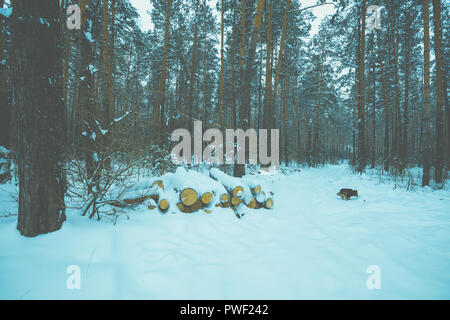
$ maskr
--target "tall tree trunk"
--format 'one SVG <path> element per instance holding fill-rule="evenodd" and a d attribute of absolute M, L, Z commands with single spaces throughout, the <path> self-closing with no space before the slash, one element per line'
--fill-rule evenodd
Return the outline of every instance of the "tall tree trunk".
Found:
<path fill-rule="evenodd" d="M 385 118 L 384 127 L 384 139 L 383 160 L 384 170 L 389 172 L 389 167 L 390 139 L 389 135 L 390 131 L 389 129 L 390 117 L 390 113 L 389 104 L 387 100 L 386 83 L 386 79 L 384 67 L 384 62 L 383 57 L 380 53 L 380 59 L 379 59 L 381 75 L 382 91 L 383 106 Z M 380 52 L 381 50 L 380 32 L 378 33 L 377 36 L 378 48 Z"/>
<path fill-rule="evenodd" d="M 372 103 L 372 111 L 371 115 L 372 125 L 372 130 L 371 134 L 372 138 L 371 153 L 371 169 L 375 168 L 376 162 L 377 141 L 376 140 L 376 79 L 375 64 L 373 64 L 372 67 L 373 82 Z"/>
<path fill-rule="evenodd" d="M 232 37 L 231 60 L 231 82 L 232 104 L 232 114 L 231 125 L 233 128 L 237 128 L 237 105 L 236 98 L 237 100 L 236 93 L 236 60 L 235 62 L 236 55 L 237 33 L 237 8 L 238 8 L 236 0 L 235 0 L 234 5 L 233 24 Z"/>
<path fill-rule="evenodd" d="M 444 69 L 442 43 L 443 38 L 442 33 L 441 6 L 441 0 L 433 0 L 434 26 L 436 65 L 436 92 L 437 97 L 436 101 L 437 105 L 436 112 L 436 147 L 435 180 L 436 184 L 441 184 L 443 180 L 444 155 L 445 151 L 444 142 L 444 116 L 443 112 L 444 98 Z"/>
<path fill-rule="evenodd" d="M 323 73 L 323 68 L 325 48 L 325 44 L 323 42 L 322 45 L 321 56 L 319 64 L 319 70 L 317 82 L 318 83 L 317 100 L 315 107 L 314 116 L 313 139 L 313 143 L 312 147 L 313 149 L 312 153 L 313 157 L 313 164 L 316 165 L 320 162 L 319 155 L 320 144 L 319 143 L 320 124 L 321 102 L 322 89 Z"/>
<path fill-rule="evenodd" d="M 358 81 L 359 85 L 358 102 L 358 160 L 357 171 L 361 174 L 364 170 L 366 165 L 365 142 L 364 140 L 365 136 L 365 42 L 366 4 L 366 0 L 362 0 L 361 21 L 362 19 L 361 26 L 360 46 L 359 63 L 359 77 Z"/>
<path fill-rule="evenodd" d="M 401 144 L 402 138 L 401 117 L 400 94 L 399 64 L 399 40 L 398 31 L 395 31 L 394 51 L 394 71 L 395 93 L 395 118 L 396 126 L 395 124 L 396 131 L 394 137 L 395 137 L 395 141 L 396 159 L 397 157 L 396 164 L 397 168 L 402 169 L 400 164 L 401 160 Z"/>
<path fill-rule="evenodd" d="M 253 28 L 250 43 L 250 47 L 248 51 L 246 59 L 244 58 L 245 54 L 245 29 L 241 31 L 241 72 L 242 70 L 241 79 L 242 83 L 241 88 L 241 103 L 239 112 L 240 118 L 240 127 L 243 129 L 247 129 L 249 125 L 251 94 L 251 85 L 255 71 L 254 68 L 254 63 L 257 44 L 262 23 L 262 17 L 264 9 L 265 0 L 257 0 L 256 11 L 253 23 Z M 234 176 L 241 177 L 245 174 L 245 164 L 236 164 L 234 171 Z M 243 10 L 241 14 L 245 15 L 245 3 L 242 7 Z M 245 27 L 245 18 L 243 18 L 242 23 Z M 242 0 L 244 4 L 246 0 Z M 245 59 L 245 66 L 243 63 Z"/>
<path fill-rule="evenodd" d="M 108 0 L 103 0 L 103 9 L 102 32 L 102 60 L 103 68 L 102 91 L 103 99 L 102 103 L 104 116 L 104 127 L 109 128 L 109 123 L 111 123 L 110 113 L 109 90 L 109 73 L 110 69 L 109 62 L 110 64 L 109 57 L 110 59 L 109 51 L 110 47 L 109 36 L 109 21 Z"/>
<path fill-rule="evenodd" d="M 266 48 L 267 54 L 266 61 L 265 84 L 264 110 L 264 116 L 263 125 L 265 129 L 270 129 L 272 121 L 271 122 L 272 117 L 271 113 L 272 93 L 272 67 L 271 54 L 272 48 L 271 50 L 272 32 L 272 18 L 273 4 L 273 0 L 269 0 L 268 16 L 266 30 L 267 30 L 266 39 Z"/>
<path fill-rule="evenodd" d="M 0 15 L 0 146 L 9 147 L 10 128 L 11 109 L 9 103 L 7 81 L 8 83 L 8 71 L 7 64 L 1 62 L 6 61 L 6 18 L 2 15 Z M 4 0 L 0 0 L 0 8 L 3 8 Z"/>
<path fill-rule="evenodd" d="M 116 28 L 115 24 L 116 6 L 116 0 L 112 0 L 111 3 L 112 10 L 111 31 L 110 41 L 109 56 L 109 60 L 108 83 L 108 88 L 109 102 L 110 118 L 114 120 L 115 112 L 115 102 L 114 93 L 113 78 L 115 62 L 114 50 L 115 44 Z"/>
<path fill-rule="evenodd" d="M 276 66 L 275 80 L 272 97 L 272 99 L 276 99 L 277 97 L 277 93 L 280 77 L 280 73 L 283 61 L 283 53 L 284 49 L 287 30 L 287 26 L 288 22 L 290 6 L 290 0 L 287 0 L 283 20 L 283 24 L 279 50 L 277 68 Z"/>
<path fill-rule="evenodd" d="M 410 62 L 409 41 L 409 25 L 407 22 L 406 26 L 405 37 L 405 45 L 404 52 L 405 50 L 404 59 L 404 89 L 405 91 L 403 117 L 403 123 L 402 148 L 402 169 L 406 168 L 408 165 L 409 145 L 408 147 L 409 115 L 409 66 Z"/>
<path fill-rule="evenodd" d="M 447 77 L 448 67 L 446 61 L 444 64 L 444 84 L 443 88 L 444 94 L 444 103 L 446 112 L 447 126 L 447 133 L 446 137 L 447 143 L 447 168 L 450 168 L 450 108 L 448 98 L 448 94 L 447 90 L 448 86 L 447 81 Z"/>
<path fill-rule="evenodd" d="M 286 83 L 285 88 L 285 92 L 284 113 L 284 156 L 285 164 L 287 165 L 289 164 L 288 145 L 288 131 L 289 133 L 288 126 L 288 111 L 289 103 L 290 85 L 289 72 L 287 72 L 285 81 Z M 288 60 L 288 64 L 289 66 L 289 62 Z"/>
<path fill-rule="evenodd" d="M 156 132 L 156 143 L 162 142 L 164 135 L 165 130 L 163 130 L 164 126 L 161 124 L 165 123 L 164 115 L 161 111 L 163 110 L 165 102 L 165 93 L 166 89 L 165 84 L 166 84 L 167 62 L 168 48 L 169 44 L 170 28 L 170 20 L 171 12 L 172 0 L 168 0 L 166 12 L 165 32 L 164 41 L 163 55 L 161 71 L 159 90 L 158 99 L 154 121 L 154 132 Z"/>
<path fill-rule="evenodd" d="M 240 68 L 239 85 L 240 90 L 239 93 L 239 108 L 238 112 L 234 116 L 238 119 L 236 122 L 242 130 L 244 120 L 242 115 L 245 111 L 243 110 L 244 98 L 243 96 L 245 91 L 243 88 L 244 84 L 245 70 L 245 58 L 246 36 L 246 0 L 241 0 L 241 17 L 240 40 L 240 47 L 239 64 Z M 245 173 L 245 164 L 238 164 L 235 162 L 233 170 L 233 175 L 236 177 L 242 177 Z M 236 156 L 235 160 L 238 158 Z"/>
<path fill-rule="evenodd" d="M 221 54 L 220 52 L 221 60 L 220 82 L 219 97 L 219 125 L 222 130 L 224 129 L 224 125 L 223 104 L 223 100 L 224 78 L 224 15 L 225 9 L 224 4 L 224 0 L 221 0 Z"/>
<path fill-rule="evenodd" d="M 196 0 L 196 11 L 195 15 L 194 36 L 192 50 L 190 79 L 189 102 L 189 127 L 193 132 L 193 125 L 194 119 L 193 121 L 194 109 L 194 87 L 195 83 L 196 63 L 197 58 L 196 55 L 197 46 L 198 32 L 198 18 L 199 4 L 199 0 Z"/>
<path fill-rule="evenodd" d="M 58 230 L 66 218 L 64 198 L 65 190 L 65 178 L 62 170 L 64 155 L 64 113 L 62 78 L 63 68 L 62 63 L 63 55 L 60 42 L 62 40 L 61 23 L 58 0 L 40 2 L 36 1 L 26 2 L 18 0 L 12 0 L 14 10 L 11 29 L 15 66 L 14 75 L 16 108 L 17 112 L 18 146 L 19 205 L 17 228 L 23 236 L 33 236 Z M 48 24 L 40 23 L 43 18 Z"/>
<path fill-rule="evenodd" d="M 422 152 L 423 158 L 423 167 L 422 186 L 428 186 L 430 183 L 430 174 L 432 154 L 432 136 L 430 120 L 430 110 L 431 106 L 430 99 L 430 46 L 429 11 L 429 0 L 423 0 L 423 5 L 422 9 L 423 11 L 424 33 L 424 98 L 423 131 L 423 148 Z"/>

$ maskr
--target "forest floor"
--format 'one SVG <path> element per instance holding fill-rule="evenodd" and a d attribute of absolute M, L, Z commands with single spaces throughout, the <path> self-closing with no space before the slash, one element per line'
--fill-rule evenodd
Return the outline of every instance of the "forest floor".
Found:
<path fill-rule="evenodd" d="M 289 175 L 279 174 L 261 177 L 270 182 L 275 192 L 275 208 L 271 210 L 258 210 L 239 219 L 228 209 L 215 208 L 212 214 L 162 214 L 144 208 L 131 212 L 129 220 L 123 219 L 115 225 L 106 221 L 92 221 L 73 210 L 68 210 L 68 217 L 61 230 L 34 238 L 23 238 L 16 229 L 16 216 L 0 218 L 0 299 L 318 299 L 450 299 L 450 191 L 416 188 L 415 192 L 395 187 L 392 180 L 382 182 L 376 174 L 355 175 L 347 165 L 331 166 L 303 170 Z M 17 192 L 14 185 L 2 185 L 0 189 L 0 215 L 16 211 L 16 203 L 10 197 Z M 78 265 L 81 271 L 81 290 L 69 290 L 65 284 L 70 275 L 65 271 L 71 265 Z M 366 271 L 373 264 L 381 269 L 381 289 L 369 290 L 365 283 L 370 276 Z M 336 194 L 340 188 L 358 188 L 360 198 L 344 202 Z"/>

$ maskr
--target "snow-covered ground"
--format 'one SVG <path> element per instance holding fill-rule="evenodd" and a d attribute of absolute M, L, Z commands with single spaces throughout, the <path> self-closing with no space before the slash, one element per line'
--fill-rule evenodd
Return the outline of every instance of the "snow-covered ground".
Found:
<path fill-rule="evenodd" d="M 69 209 L 67 220 L 60 231 L 34 238 L 22 238 L 16 229 L 16 217 L 0 218 L 0 299 L 166 299 L 348 299 L 450 299 L 450 192 L 417 188 L 415 192 L 392 188 L 394 183 L 380 183 L 378 177 L 371 175 L 354 175 L 346 165 L 306 170 L 290 175 L 265 176 L 261 178 L 271 181 L 276 201 L 274 210 L 256 210 L 239 221 L 229 209 L 214 209 L 213 214 L 162 214 L 142 209 L 132 213 L 129 220 L 120 220 L 116 226 L 106 221 L 91 221 Z M 0 215 L 17 210 L 10 197 L 15 187 L 3 184 L 0 188 Z M 66 285 L 69 265 L 78 265 L 81 271 L 81 290 L 69 290 Z M 365 284 L 369 276 L 366 271 L 373 264 L 381 269 L 381 290 L 369 290 Z M 360 199 L 343 202 L 336 194 L 343 186 L 359 189 Z"/>

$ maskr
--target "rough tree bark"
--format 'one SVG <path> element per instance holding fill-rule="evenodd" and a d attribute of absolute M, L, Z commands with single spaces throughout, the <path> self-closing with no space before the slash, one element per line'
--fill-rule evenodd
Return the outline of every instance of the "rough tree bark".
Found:
<path fill-rule="evenodd" d="M 242 47 L 243 45 L 245 48 L 245 30 L 241 31 L 241 71 L 243 71 L 241 78 L 242 83 L 241 88 L 241 103 L 239 112 L 240 118 L 240 127 L 246 130 L 249 124 L 251 95 L 251 85 L 255 71 L 254 64 L 257 43 L 258 41 L 260 29 L 262 22 L 262 16 L 264 11 L 265 1 L 263 0 L 258 0 L 256 6 L 256 11 L 253 23 L 253 28 L 250 43 L 250 47 L 246 56 L 244 65 L 243 63 L 245 55 L 245 51 Z M 234 176 L 241 177 L 245 174 L 245 164 L 236 164 L 234 170 Z M 242 5 L 243 10 L 243 14 L 245 17 L 245 4 Z M 245 19 L 244 17 L 241 24 L 245 25 Z M 246 0 L 242 0 L 244 4 Z"/>
<path fill-rule="evenodd" d="M 13 0 L 14 11 L 12 18 L 11 32 L 15 62 L 14 76 L 18 137 L 18 148 L 19 204 L 17 228 L 23 236 L 33 236 L 58 230 L 66 218 L 64 201 L 65 187 L 65 180 L 62 168 L 63 163 L 64 131 L 65 110 L 63 101 L 62 75 L 63 71 L 62 62 L 63 58 L 62 45 L 61 23 L 58 0 L 50 0 L 43 2 L 34 1 L 26 2 L 18 0 Z M 41 23 L 42 18 L 46 23 Z"/>
<path fill-rule="evenodd" d="M 221 0 L 221 54 L 220 52 L 221 60 L 220 82 L 219 97 L 219 125 L 222 130 L 224 129 L 223 105 L 223 100 L 224 78 L 224 15 L 225 9 L 224 4 L 224 0 Z"/>
<path fill-rule="evenodd" d="M 263 121 L 263 125 L 264 129 L 270 129 L 272 124 L 271 117 L 272 89 L 272 63 L 271 58 L 272 24 L 273 1 L 269 0 L 268 16 L 266 30 L 267 30 L 266 39 L 266 48 L 267 54 L 266 61 L 265 84 L 264 110 Z"/>
<path fill-rule="evenodd" d="M 433 0 L 434 26 L 436 66 L 436 101 L 437 105 L 436 112 L 436 151 L 435 149 L 436 159 L 434 176 L 436 184 L 441 184 L 443 180 L 444 154 L 445 152 L 444 141 L 444 114 L 443 110 L 444 100 L 444 71 L 442 43 L 442 31 L 441 8 L 441 0 Z"/>
<path fill-rule="evenodd" d="M 197 48 L 198 28 L 198 18 L 199 4 L 199 0 L 196 0 L 196 11 L 195 15 L 194 36 L 192 48 L 191 66 L 190 79 L 189 102 L 189 127 L 193 132 L 193 125 L 194 119 L 193 121 L 194 109 L 194 87 L 195 83 L 196 63 L 196 52 Z"/>
<path fill-rule="evenodd" d="M 155 115 L 154 120 L 154 132 L 156 132 L 156 143 L 161 142 L 163 138 L 165 130 L 162 130 L 163 126 L 160 124 L 165 123 L 163 118 L 164 116 L 161 111 L 165 103 L 165 89 L 167 66 L 167 59 L 169 42 L 170 30 L 170 20 L 171 12 L 172 0 L 168 0 L 166 12 L 165 32 L 164 41 L 163 55 L 161 71 L 159 88 L 158 97 Z"/>
<path fill-rule="evenodd" d="M 0 146 L 9 147 L 10 121 L 10 107 L 8 101 L 8 91 L 7 86 L 8 74 L 7 63 L 1 63 L 2 61 L 6 61 L 6 54 L 5 56 L 6 48 L 6 18 L 2 15 L 0 15 Z M 0 0 L 0 8 L 3 8 L 4 0 Z"/>
<path fill-rule="evenodd" d="M 432 135 L 430 121 L 430 110 L 431 106 L 430 101 L 430 40 L 429 17 L 429 0 L 423 0 L 422 9 L 423 13 L 424 31 L 424 103 L 423 128 L 423 167 L 422 186 L 428 186 L 430 183 L 430 174 L 432 154 Z"/>
<path fill-rule="evenodd" d="M 365 46 L 366 14 L 366 0 L 362 0 L 361 17 L 361 27 L 360 46 L 359 63 L 358 90 L 358 113 L 357 111 L 358 119 L 358 158 L 357 170 L 360 174 L 364 171 L 366 163 L 365 143 L 364 139 L 365 135 L 365 72 Z"/>

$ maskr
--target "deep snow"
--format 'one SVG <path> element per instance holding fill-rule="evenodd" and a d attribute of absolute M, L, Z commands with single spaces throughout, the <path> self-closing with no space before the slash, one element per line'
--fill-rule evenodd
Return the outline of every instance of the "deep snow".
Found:
<path fill-rule="evenodd" d="M 259 299 L 415 299 L 450 299 L 450 192 L 418 188 L 415 192 L 394 188 L 392 182 L 381 183 L 375 175 L 354 175 L 346 165 L 307 169 L 291 175 L 261 176 L 275 193 L 275 209 L 253 211 L 240 220 L 235 217 L 231 210 L 215 208 L 213 214 L 162 214 L 143 208 L 131 213 L 129 220 L 120 220 L 116 226 L 106 221 L 91 221 L 72 210 L 68 210 L 68 218 L 60 231 L 34 238 L 22 238 L 16 229 L 16 217 L 0 218 L 0 299 Z M 15 190 L 12 185 L 2 185 L 0 189 L 0 214 L 16 211 L 16 204 L 10 199 Z M 367 269 L 371 264 L 381 267 L 381 290 L 369 290 L 366 285 Z M 70 290 L 66 287 L 67 269 L 71 265 L 78 265 L 81 270 L 81 290 Z M 360 199 L 343 202 L 336 194 L 343 186 L 359 189 Z"/>

